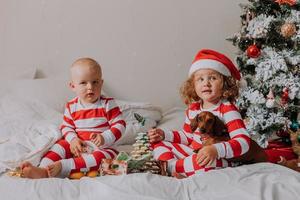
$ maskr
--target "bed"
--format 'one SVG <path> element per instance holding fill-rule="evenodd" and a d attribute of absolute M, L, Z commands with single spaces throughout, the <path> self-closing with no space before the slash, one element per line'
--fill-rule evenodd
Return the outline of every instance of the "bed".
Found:
<path fill-rule="evenodd" d="M 211 171 L 184 179 L 178 179 L 146 173 L 140 173 L 118 176 L 104 176 L 93 178 L 85 177 L 79 180 L 75 180 L 56 178 L 33 180 L 8 176 L 7 171 L 16 167 L 24 160 L 28 160 L 37 165 L 44 152 L 48 150 L 60 136 L 58 128 L 61 120 L 64 104 L 73 94 L 65 87 L 60 87 L 65 84 L 67 80 L 51 79 L 25 79 L 11 81 L 4 87 L 0 87 L 0 189 L 1 199 L 83 199 L 186 199 L 250 199 L 300 199 L 300 174 L 282 166 L 268 163 L 263 163 Z M 183 124 L 184 108 L 173 108 L 169 110 L 163 110 L 158 106 L 147 103 L 125 101 L 117 99 L 127 123 L 127 129 L 125 135 L 118 143 L 118 150 L 130 152 L 137 133 L 145 131 L 154 126 L 165 129 L 178 129 Z M 146 118 L 146 125 L 142 128 L 134 118 L 132 113 L 138 113 Z M 55 91 L 54 94 L 48 91 Z M 109 90 L 104 92 L 109 94 Z"/>

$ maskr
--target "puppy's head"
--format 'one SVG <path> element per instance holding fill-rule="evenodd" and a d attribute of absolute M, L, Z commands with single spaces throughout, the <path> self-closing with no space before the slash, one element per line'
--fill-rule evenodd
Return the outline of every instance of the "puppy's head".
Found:
<path fill-rule="evenodd" d="M 213 136 L 223 136 L 226 132 L 227 129 L 226 128 L 223 122 L 216 116 L 210 112 L 206 111 L 204 111 L 195 116 L 197 117 L 195 117 L 192 121 L 191 119 L 191 126 L 192 132 L 195 132 L 196 129 L 199 128 L 199 131 L 204 134 L 207 134 Z"/>

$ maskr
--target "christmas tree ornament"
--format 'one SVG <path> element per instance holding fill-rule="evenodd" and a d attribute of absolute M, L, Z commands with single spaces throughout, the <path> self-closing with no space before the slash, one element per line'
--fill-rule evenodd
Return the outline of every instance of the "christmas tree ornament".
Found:
<path fill-rule="evenodd" d="M 139 122 L 137 123 L 140 123 L 142 127 L 143 125 L 144 127 L 146 119 L 144 117 L 137 113 L 134 113 L 134 115 L 135 119 Z"/>
<path fill-rule="evenodd" d="M 281 102 L 282 106 L 284 106 L 288 103 L 289 97 L 289 92 L 288 88 L 285 87 L 283 90 L 283 92 L 281 98 Z"/>
<path fill-rule="evenodd" d="M 293 36 L 294 34 L 295 36 L 296 30 L 297 32 L 296 27 L 294 23 L 286 22 L 288 23 L 284 23 L 281 27 L 281 35 L 286 38 L 289 38 Z"/>
<path fill-rule="evenodd" d="M 247 56 L 251 58 L 256 58 L 260 56 L 261 52 L 259 48 L 258 48 L 256 44 L 252 44 L 254 45 L 250 45 L 247 49 Z"/>
<path fill-rule="evenodd" d="M 276 2 L 280 5 L 287 4 L 290 6 L 292 6 L 296 4 L 296 0 L 278 0 L 274 1 Z"/>
<path fill-rule="evenodd" d="M 248 23 L 255 17 L 255 13 L 248 9 L 246 13 L 246 17 L 245 22 L 246 20 L 246 26 L 248 26 Z"/>
<path fill-rule="evenodd" d="M 272 90 L 271 88 L 267 96 L 266 106 L 267 108 L 271 108 L 275 107 L 275 99 L 274 94 Z"/>

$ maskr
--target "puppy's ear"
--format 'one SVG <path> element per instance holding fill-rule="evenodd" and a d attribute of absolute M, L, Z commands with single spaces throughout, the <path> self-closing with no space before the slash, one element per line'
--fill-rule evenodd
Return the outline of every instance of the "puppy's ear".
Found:
<path fill-rule="evenodd" d="M 218 118 L 220 117 L 215 116 L 214 131 L 216 133 L 213 133 L 217 136 L 222 136 L 224 135 L 228 132 L 226 127 L 223 122 Z"/>
<path fill-rule="evenodd" d="M 199 121 L 199 114 L 197 114 L 194 119 L 191 120 L 191 124 L 190 124 L 192 132 L 193 132 L 197 129 Z"/>

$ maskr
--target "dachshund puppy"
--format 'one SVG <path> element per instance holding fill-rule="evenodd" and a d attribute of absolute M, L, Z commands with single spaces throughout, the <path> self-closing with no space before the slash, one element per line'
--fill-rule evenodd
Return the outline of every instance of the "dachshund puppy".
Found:
<path fill-rule="evenodd" d="M 191 121 L 191 129 L 193 133 L 198 127 L 203 141 L 202 139 L 202 144 L 205 146 L 228 140 L 230 139 L 227 129 L 223 122 L 216 116 L 210 112 L 206 111 L 204 111 L 200 113 Z"/>
<path fill-rule="evenodd" d="M 206 111 L 204 111 L 200 113 L 191 121 L 191 128 L 194 133 L 197 128 L 198 128 L 200 132 L 203 146 L 214 144 L 219 142 L 226 141 L 230 140 L 230 137 L 226 127 L 222 121 L 216 116 L 210 112 Z M 255 141 L 251 139 L 250 142 L 249 151 L 246 153 L 240 156 L 234 158 L 228 159 L 226 159 L 232 162 L 241 162 L 245 164 L 257 163 L 258 162 L 265 162 L 267 161 L 267 157 L 265 152 L 264 151 Z"/>

